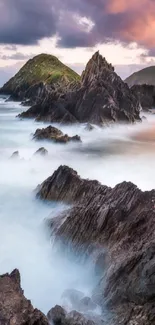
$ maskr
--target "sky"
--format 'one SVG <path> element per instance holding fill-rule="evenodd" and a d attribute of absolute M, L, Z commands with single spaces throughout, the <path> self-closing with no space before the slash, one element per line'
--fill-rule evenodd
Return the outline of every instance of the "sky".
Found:
<path fill-rule="evenodd" d="M 0 22 L 0 86 L 17 72 L 22 65 L 30 58 L 40 53 L 47 53 L 55 55 L 64 63 L 80 73 L 82 72 L 87 62 L 91 57 L 95 51 L 99 50 L 102 55 L 106 57 L 107 61 L 113 64 L 117 73 L 124 79 L 132 73 L 144 67 L 151 65 L 155 65 L 155 0 L 55 0 L 0 0 L 0 11 L 1 15 Z"/>

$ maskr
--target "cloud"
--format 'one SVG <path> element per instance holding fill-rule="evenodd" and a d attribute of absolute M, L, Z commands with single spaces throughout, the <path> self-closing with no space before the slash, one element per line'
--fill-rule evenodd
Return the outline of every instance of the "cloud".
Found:
<path fill-rule="evenodd" d="M 50 0 L 1 0 L 0 5 L 1 18 L 0 21 L 0 43 L 9 44 L 20 44 L 25 45 L 32 44 L 36 44 L 38 40 L 42 39 L 42 38 L 51 36 L 51 35 L 56 33 L 56 15 L 54 15 L 53 8 Z"/>
<path fill-rule="evenodd" d="M 0 54 L 0 59 L 5 60 L 13 60 L 18 61 L 23 60 L 27 60 L 33 57 L 33 56 L 32 54 L 28 55 L 30 54 L 25 54 L 18 52 L 16 52 L 10 55 L 7 55 L 3 54 L 5 55 Z"/>
<path fill-rule="evenodd" d="M 0 7 L 1 16 L 0 25 L 0 43 L 16 45 L 16 44 L 27 45 L 36 44 L 39 40 L 56 35 L 58 39 L 57 46 L 64 48 L 87 47 L 92 47 L 100 43 L 115 41 L 123 42 L 126 44 L 132 42 L 136 42 L 141 46 L 151 48 L 155 47 L 155 0 L 149 0 L 74 0 L 1 0 Z"/>
<path fill-rule="evenodd" d="M 17 63 L 11 66 L 0 67 L 0 87 L 12 77 L 14 76 L 21 67 L 21 63 Z"/>

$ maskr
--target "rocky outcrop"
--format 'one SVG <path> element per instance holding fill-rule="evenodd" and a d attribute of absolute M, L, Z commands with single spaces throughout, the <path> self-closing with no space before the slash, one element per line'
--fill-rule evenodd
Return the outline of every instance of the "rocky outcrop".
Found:
<path fill-rule="evenodd" d="M 31 103 L 32 102 L 38 99 L 38 95 L 40 97 L 42 91 L 43 85 L 51 86 L 54 85 L 59 88 L 60 87 L 66 87 L 70 83 L 78 81 L 80 79 L 79 75 L 68 67 L 63 64 L 59 59 L 54 56 L 42 53 L 38 55 L 27 61 L 27 63 L 21 68 L 17 74 L 6 83 L 4 85 L 0 90 L 0 93 L 10 95 L 12 99 L 22 101 L 27 98 L 31 99 Z"/>
<path fill-rule="evenodd" d="M 50 322 L 51 323 L 55 325 L 102 325 L 107 324 L 99 317 L 92 317 L 89 315 L 84 315 L 74 310 L 70 312 L 67 313 L 65 309 L 58 305 L 55 306 L 55 307 L 50 310 L 48 314 L 48 318 Z"/>
<path fill-rule="evenodd" d="M 151 85 L 147 85 L 146 84 L 142 85 L 136 85 L 132 86 L 131 90 L 138 99 L 140 103 L 142 108 L 147 111 L 148 110 L 154 108 L 155 108 L 155 86 Z"/>
<path fill-rule="evenodd" d="M 62 166 L 38 188 L 38 197 L 43 199 L 58 200 L 69 203 L 74 204 L 72 208 L 63 213 L 57 220 L 51 220 L 51 232 L 54 230 L 56 242 L 63 245 L 63 252 L 74 252 L 77 257 L 83 256 L 90 258 L 94 261 L 95 268 L 100 276 L 99 282 L 93 293 L 93 301 L 100 305 L 103 313 L 106 307 L 113 320 L 112 324 L 122 324 L 151 325 L 155 320 L 155 313 L 154 309 L 155 297 L 155 279 L 154 275 L 155 263 L 155 190 L 143 192 L 130 182 L 124 182 L 112 188 L 102 185 L 95 181 L 84 180 L 79 177 L 75 171 L 64 166 Z"/>
<path fill-rule="evenodd" d="M 36 151 L 34 155 L 48 156 L 46 155 L 48 155 L 48 151 L 43 147 L 40 148 Z"/>
<path fill-rule="evenodd" d="M 107 63 L 106 59 L 101 56 L 97 51 L 88 63 L 85 70 L 82 75 L 81 82 L 71 85 L 65 89 L 51 89 L 51 93 L 43 98 L 35 105 L 31 107 L 28 111 L 21 114 L 22 117 L 34 117 L 38 120 L 41 120 L 53 122 L 62 122 L 66 123 L 75 122 L 87 122 L 100 125 L 101 124 L 106 124 L 110 122 L 124 121 L 125 122 L 133 122 L 140 119 L 139 114 L 139 103 L 137 98 L 129 88 L 114 71 L 112 65 Z"/>
<path fill-rule="evenodd" d="M 0 324 L 3 325 L 48 325 L 48 321 L 46 317 L 38 310 L 33 308 L 30 301 L 25 298 L 22 290 L 20 284 L 20 275 L 18 270 L 14 270 L 11 274 L 5 274 L 0 277 Z"/>
<path fill-rule="evenodd" d="M 79 136 L 77 135 L 70 137 L 67 134 L 63 134 L 63 132 L 56 128 L 51 126 L 46 127 L 48 128 L 38 129 L 37 129 L 33 137 L 33 139 L 38 140 L 50 140 L 59 143 L 67 143 L 71 141 L 80 142 L 81 142 L 81 140 Z"/>
<path fill-rule="evenodd" d="M 73 170 L 66 166 L 60 166 L 54 173 L 53 175 L 46 180 L 38 187 L 38 191 L 37 196 L 42 199 L 45 200 L 63 201 L 64 202 L 73 204 L 74 203 L 79 202 L 81 203 L 87 199 L 90 200 L 92 199 L 94 195 L 101 194 L 103 194 L 107 189 L 108 188 L 103 186 L 98 182 L 96 181 L 84 180 L 80 178 L 76 171 Z"/>
<path fill-rule="evenodd" d="M 14 151 L 10 158 L 11 159 L 19 159 L 20 158 L 19 153 L 19 151 L 15 151 L 15 153 Z"/>

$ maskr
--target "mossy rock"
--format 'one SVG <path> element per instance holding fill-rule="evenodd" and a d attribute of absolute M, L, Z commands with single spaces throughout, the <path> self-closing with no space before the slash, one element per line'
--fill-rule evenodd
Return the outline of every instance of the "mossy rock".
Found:
<path fill-rule="evenodd" d="M 47 84 L 58 83 L 66 84 L 71 82 L 80 80 L 80 76 L 75 72 L 71 69 L 62 63 L 59 59 L 54 56 L 46 54 L 41 54 L 28 61 L 19 71 L 16 75 L 7 82 L 1 89 L 1 93 L 3 92 L 9 94 L 15 93 L 21 91 L 25 91 L 31 86 L 39 82 L 43 82 Z"/>

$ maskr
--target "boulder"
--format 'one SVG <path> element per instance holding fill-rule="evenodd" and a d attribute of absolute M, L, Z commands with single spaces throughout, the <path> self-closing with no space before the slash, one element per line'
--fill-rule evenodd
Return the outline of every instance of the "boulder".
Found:
<path fill-rule="evenodd" d="M 74 137 L 70 137 L 66 134 L 63 134 L 63 132 L 56 128 L 52 126 L 48 126 L 47 128 L 39 129 L 38 128 L 33 136 L 33 139 L 38 140 L 51 140 L 57 143 L 67 143 L 71 141 L 77 142 L 81 142 L 81 138 L 77 135 L 73 136 Z"/>
<path fill-rule="evenodd" d="M 43 199 L 58 200 L 75 205 L 63 212 L 63 218 L 59 218 L 59 226 L 55 227 L 55 241 L 62 245 L 63 251 L 69 254 L 74 252 L 77 258 L 91 259 L 97 267 L 99 278 L 98 285 L 94 288 L 93 297 L 93 301 L 99 305 L 104 313 L 106 308 L 108 313 L 112 319 L 112 324 L 122 324 L 151 325 L 155 320 L 155 276 L 154 276 L 155 264 L 155 190 L 143 192 L 130 182 L 123 182 L 112 188 L 102 185 L 98 182 L 81 179 L 75 171 L 65 166 L 60 166 L 50 178 L 44 182 L 38 190 L 38 196 Z M 54 218 L 51 222 L 51 227 L 54 228 Z"/>
<path fill-rule="evenodd" d="M 0 277 L 0 324 L 5 325 L 14 325 L 12 324 L 19 325 L 48 325 L 48 321 L 46 317 L 38 310 L 34 309 L 30 301 L 25 298 L 22 290 L 20 284 L 20 275 L 18 270 L 14 270 L 11 274 L 5 274 Z"/>

